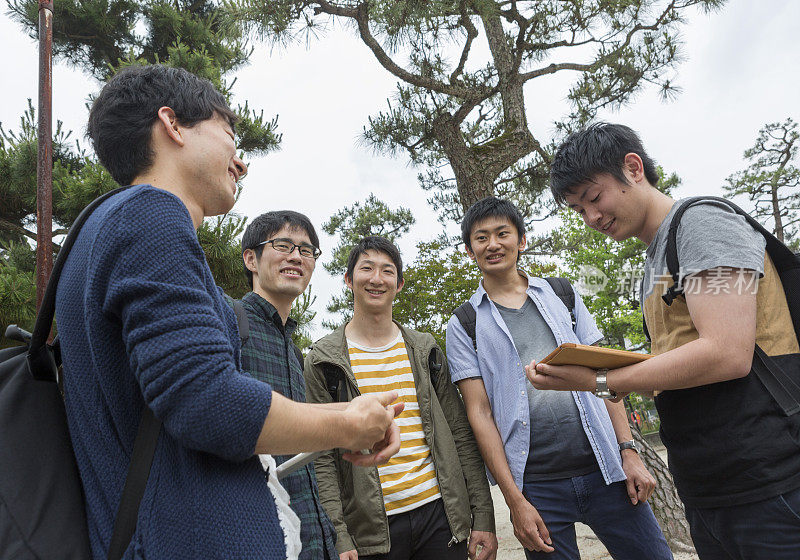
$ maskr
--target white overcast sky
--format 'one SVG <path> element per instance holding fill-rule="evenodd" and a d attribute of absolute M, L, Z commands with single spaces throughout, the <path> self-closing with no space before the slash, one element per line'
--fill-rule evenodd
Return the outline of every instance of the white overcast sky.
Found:
<path fill-rule="evenodd" d="M 368 117 L 385 108 L 387 98 L 393 95 L 396 81 L 383 69 L 348 27 L 336 26 L 316 41 L 273 51 L 257 46 L 249 66 L 236 73 L 235 101 L 248 100 L 251 107 L 263 109 L 266 118 L 278 114 L 283 141 L 279 152 L 250 161 L 250 173 L 236 211 L 251 218 L 267 210 L 288 208 L 306 212 L 320 231 L 322 223 L 336 210 L 373 193 L 393 207 L 401 205 L 412 208 L 418 224 L 400 242 L 406 262 L 413 261 L 415 243 L 435 237 L 442 229 L 416 181 L 416 172 L 403 154 L 395 158 L 377 155 L 358 141 Z M 721 11 L 707 15 L 694 11 L 682 31 L 685 60 L 678 67 L 676 84 L 683 90 L 674 101 L 662 103 L 653 89 L 643 91 L 623 110 L 601 115 L 602 119 L 628 124 L 642 135 L 647 150 L 669 172 L 678 172 L 684 183 L 675 195 L 718 194 L 726 176 L 744 167 L 742 152 L 753 144 L 759 128 L 768 122 L 800 117 L 800 3 L 796 0 L 731 0 Z M 6 130 L 15 130 L 29 97 L 37 103 L 37 47 L 4 12 L 0 17 L 0 50 L 3 54 L 0 122 Z M 54 67 L 54 119 L 59 119 L 86 145 L 83 135 L 87 113 L 86 98 L 100 86 L 91 76 L 57 62 Z M 571 75 L 535 81 L 526 88 L 526 104 L 531 128 L 538 137 L 549 138 L 553 121 L 568 111 L 565 98 Z M 318 315 L 313 333 L 323 335 L 320 323 L 326 301 L 343 285 L 318 266 L 312 281 Z M 321 233 L 324 262 L 335 241 Z"/>

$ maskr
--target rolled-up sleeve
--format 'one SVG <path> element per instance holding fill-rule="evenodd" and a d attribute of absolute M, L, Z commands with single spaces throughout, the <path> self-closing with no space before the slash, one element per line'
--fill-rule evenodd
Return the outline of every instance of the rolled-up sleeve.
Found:
<path fill-rule="evenodd" d="M 104 278 L 103 313 L 118 319 L 129 359 L 129 366 L 139 384 L 145 401 L 170 435 L 187 447 L 236 461 L 251 457 L 271 405 L 272 387 L 238 371 L 230 338 L 216 307 L 218 303 L 206 289 L 211 280 L 204 256 L 184 206 L 171 194 L 156 195 L 151 192 L 146 196 L 133 197 L 115 219 L 109 221 L 106 239 L 113 240 L 93 255 L 93 265 L 107 272 Z M 155 213 L 146 232 L 135 217 L 140 212 Z"/>
<path fill-rule="evenodd" d="M 456 383 L 461 380 L 471 378 L 481 377 L 478 362 L 477 354 L 471 339 L 454 314 L 449 321 L 446 330 L 446 352 L 449 369 L 452 381 Z"/>

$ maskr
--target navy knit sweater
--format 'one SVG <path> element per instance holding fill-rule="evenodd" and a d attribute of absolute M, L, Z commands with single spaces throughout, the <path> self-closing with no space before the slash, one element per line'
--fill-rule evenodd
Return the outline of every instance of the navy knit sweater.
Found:
<path fill-rule="evenodd" d="M 239 371 L 239 338 L 234 314 L 215 284 L 186 208 L 177 196 L 144 184 L 115 195 L 95 211 L 83 228 L 64 267 L 57 294 L 57 319 L 63 357 L 66 408 L 71 435 L 84 490 L 93 558 L 105 559 L 143 405 L 147 404 L 163 423 L 135 534 L 124 558 L 171 559 L 228 558 L 285 558 L 285 546 L 274 503 L 259 462 L 252 454 L 271 402 L 272 387 Z"/>

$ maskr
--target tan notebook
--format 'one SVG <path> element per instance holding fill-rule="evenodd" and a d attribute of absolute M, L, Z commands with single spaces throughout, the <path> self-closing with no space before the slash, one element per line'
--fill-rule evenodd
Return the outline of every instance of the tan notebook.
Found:
<path fill-rule="evenodd" d="M 578 365 L 596 369 L 604 368 L 613 369 L 637 363 L 649 359 L 650 355 L 614 349 L 570 343 L 564 343 L 539 362 L 554 365 Z"/>

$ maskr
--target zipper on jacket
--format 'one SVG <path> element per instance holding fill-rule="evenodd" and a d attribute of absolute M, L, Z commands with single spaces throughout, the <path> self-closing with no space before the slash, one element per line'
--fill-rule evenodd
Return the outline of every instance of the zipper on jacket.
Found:
<path fill-rule="evenodd" d="M 429 446 L 431 459 L 439 486 L 443 509 L 451 532 L 452 538 L 448 544 L 448 548 L 459 541 L 455 537 L 452 532 L 454 526 L 450 517 L 443 493 L 436 462 L 434 449 L 435 437 L 435 423 L 433 417 L 433 408 L 432 401 L 435 397 L 438 402 L 438 397 L 430 373 L 430 366 L 427 360 L 432 348 L 430 348 L 425 358 L 425 362 L 422 369 L 428 373 L 428 381 L 430 389 L 428 397 L 429 399 L 428 411 L 430 431 L 430 439 Z M 407 345 L 407 353 L 409 350 L 413 356 L 413 363 L 418 363 L 416 350 Z M 419 378 L 422 379 L 422 372 L 420 372 Z M 417 387 L 418 401 L 419 399 L 419 391 Z M 420 416 L 422 420 L 422 414 L 420 409 Z"/>
<path fill-rule="evenodd" d="M 377 482 L 380 494 L 379 496 L 381 507 L 384 513 L 386 541 L 389 543 L 389 551 L 391 548 L 391 538 L 389 528 L 389 523 L 388 516 L 386 513 L 385 504 L 382 487 L 377 466 L 373 466 L 372 469 L 373 475 Z M 349 384 L 355 396 L 361 396 L 361 392 L 358 388 L 357 383 L 353 383 L 351 379 L 347 376 L 347 371 L 341 366 L 332 362 L 328 362 L 334 367 L 336 367 L 342 372 L 345 382 Z"/>
<path fill-rule="evenodd" d="M 448 543 L 448 548 L 452 547 L 453 545 L 458 543 L 458 542 L 455 536 L 453 535 L 451 539 Z"/>

